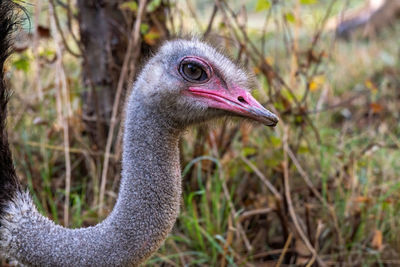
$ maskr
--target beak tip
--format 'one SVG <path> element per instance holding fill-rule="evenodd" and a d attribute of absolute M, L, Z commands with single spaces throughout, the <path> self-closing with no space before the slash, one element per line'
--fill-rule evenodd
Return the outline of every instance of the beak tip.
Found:
<path fill-rule="evenodd" d="M 275 127 L 277 125 L 278 121 L 277 119 L 276 121 L 275 121 L 268 122 L 270 123 L 266 125 L 270 127 Z"/>
<path fill-rule="evenodd" d="M 272 115 L 267 118 L 268 122 L 265 124 L 270 127 L 274 127 L 278 124 L 279 120 L 279 119 L 275 114 L 271 113 L 271 114 Z"/>

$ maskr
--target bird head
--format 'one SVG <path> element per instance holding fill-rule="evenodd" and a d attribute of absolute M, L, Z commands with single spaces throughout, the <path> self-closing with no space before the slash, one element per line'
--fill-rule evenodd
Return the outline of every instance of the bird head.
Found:
<path fill-rule="evenodd" d="M 137 84 L 136 88 L 141 91 L 143 100 L 149 104 L 158 107 L 159 111 L 169 115 L 171 119 L 185 126 L 225 116 L 238 116 L 262 123 L 268 126 L 275 126 L 279 118 L 260 104 L 250 93 L 252 77 L 240 67 L 210 45 L 196 39 L 188 40 L 179 39 L 166 42 L 155 55 L 151 58 L 138 78 L 138 83 L 146 84 Z"/>

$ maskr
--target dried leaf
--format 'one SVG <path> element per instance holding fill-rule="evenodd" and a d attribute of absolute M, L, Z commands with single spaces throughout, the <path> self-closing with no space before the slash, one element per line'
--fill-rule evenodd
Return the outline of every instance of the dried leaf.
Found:
<path fill-rule="evenodd" d="M 312 78 L 309 84 L 309 88 L 311 92 L 317 91 L 318 90 L 322 87 L 325 82 L 325 76 L 323 75 L 317 75 Z"/>
<path fill-rule="evenodd" d="M 273 65 L 274 63 L 274 58 L 270 56 L 266 56 L 265 58 L 265 62 L 269 65 Z"/>
<path fill-rule="evenodd" d="M 253 67 L 253 71 L 255 74 L 259 74 L 260 72 L 260 68 L 256 67 Z"/>
<path fill-rule="evenodd" d="M 375 93 L 377 90 L 378 90 L 376 85 L 370 80 L 366 80 L 364 83 L 367 88 L 371 90 L 371 91 Z"/>
<path fill-rule="evenodd" d="M 145 34 L 143 38 L 145 42 L 151 46 L 155 45 L 156 44 L 158 39 L 160 38 L 160 34 L 157 28 L 156 27 L 152 27 L 149 32 Z"/>
<path fill-rule="evenodd" d="M 359 196 L 355 198 L 354 202 L 359 203 L 371 203 L 371 198 L 363 196 Z"/>
<path fill-rule="evenodd" d="M 370 106 L 371 111 L 374 113 L 381 113 L 383 110 L 383 106 L 378 103 L 371 103 Z"/>
<path fill-rule="evenodd" d="M 242 141 L 244 146 L 247 146 L 249 142 L 249 137 L 251 134 L 251 129 L 252 131 L 251 127 L 248 126 L 244 124 L 243 123 L 240 127 L 240 132 L 242 137 Z"/>
<path fill-rule="evenodd" d="M 379 230 L 375 230 L 374 233 L 372 241 L 372 244 L 371 244 L 374 249 L 379 251 L 382 250 L 383 246 L 383 236 L 381 231 Z"/>
<path fill-rule="evenodd" d="M 314 81 L 311 81 L 309 85 L 310 91 L 313 91 L 311 92 L 316 91 L 320 88 L 319 87 Z"/>

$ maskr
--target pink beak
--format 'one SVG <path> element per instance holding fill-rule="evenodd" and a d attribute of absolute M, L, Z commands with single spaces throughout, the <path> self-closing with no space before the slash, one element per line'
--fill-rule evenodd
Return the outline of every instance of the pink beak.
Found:
<path fill-rule="evenodd" d="M 241 88 L 237 87 L 230 89 L 229 91 L 224 88 L 213 90 L 193 87 L 189 87 L 189 91 L 193 95 L 205 99 L 208 105 L 211 107 L 232 112 L 240 116 L 246 117 L 262 123 L 268 126 L 275 126 L 279 120 L 277 116 L 265 108 L 247 91 Z"/>

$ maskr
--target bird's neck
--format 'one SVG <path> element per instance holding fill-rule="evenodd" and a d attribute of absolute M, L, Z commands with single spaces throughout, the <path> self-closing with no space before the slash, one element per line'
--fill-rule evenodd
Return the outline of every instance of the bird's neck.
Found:
<path fill-rule="evenodd" d="M 117 202 L 111 214 L 107 220 L 119 225 L 119 229 L 125 232 L 126 236 L 136 236 L 136 243 L 147 247 L 136 249 L 151 252 L 157 249 L 172 228 L 178 215 L 181 196 L 181 173 L 178 146 L 180 131 L 158 111 L 140 103 L 140 99 L 135 99 L 136 95 L 132 95 L 128 104 L 124 127 L 122 170 L 122 178 Z"/>

